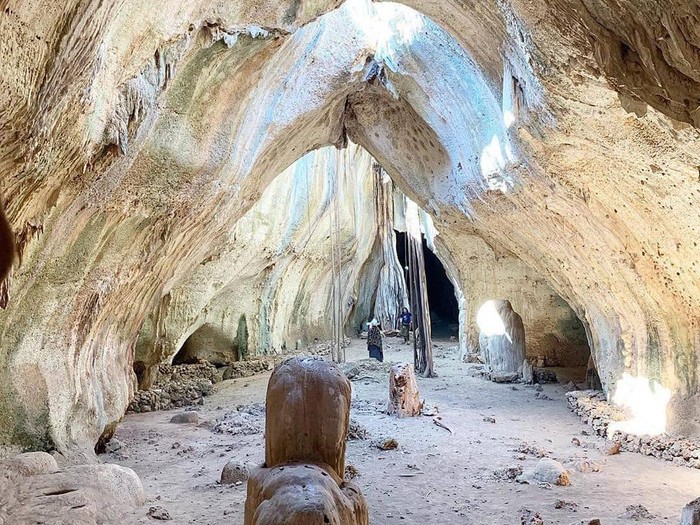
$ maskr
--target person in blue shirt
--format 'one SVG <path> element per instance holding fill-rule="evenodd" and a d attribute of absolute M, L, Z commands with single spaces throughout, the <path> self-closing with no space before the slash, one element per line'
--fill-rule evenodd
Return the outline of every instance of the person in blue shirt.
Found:
<path fill-rule="evenodd" d="M 401 327 L 400 332 L 404 339 L 404 342 L 407 343 L 409 342 L 409 332 L 412 318 L 411 314 L 408 309 L 409 308 L 404 307 L 401 316 L 400 314 Z"/>

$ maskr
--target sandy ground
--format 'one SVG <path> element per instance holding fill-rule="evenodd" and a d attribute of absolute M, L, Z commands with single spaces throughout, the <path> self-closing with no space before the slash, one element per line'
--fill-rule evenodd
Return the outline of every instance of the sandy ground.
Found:
<path fill-rule="evenodd" d="M 438 407 L 441 420 L 453 433 L 435 425 L 431 416 L 398 420 L 380 412 L 386 406 L 388 375 L 383 372 L 370 373 L 353 382 L 353 406 L 351 418 L 367 429 L 370 438 L 348 442 L 347 463 L 360 471 L 356 480 L 368 499 L 372 524 L 463 525 L 519 525 L 522 507 L 539 512 L 546 524 L 585 524 L 598 517 L 603 525 L 642 523 L 678 524 L 682 507 L 700 495 L 700 472 L 633 453 L 605 456 L 597 449 L 604 441 L 587 433 L 591 430 L 567 409 L 563 385 L 545 385 L 539 398 L 533 386 L 501 385 L 465 375 L 469 365 L 459 362 L 456 346 L 437 342 L 435 363 L 439 378 L 418 380 L 427 408 Z M 264 454 L 263 432 L 252 435 L 217 434 L 205 426 L 170 424 L 170 418 L 181 411 L 128 415 L 115 434 L 123 448 L 101 458 L 133 468 L 143 481 L 148 499 L 146 506 L 128 519 L 130 523 L 156 523 L 146 515 L 150 506 L 163 506 L 176 524 L 242 524 L 246 485 L 224 487 L 218 483 L 223 466 L 231 459 L 254 466 L 262 462 Z M 571 472 L 572 486 L 536 486 L 501 480 L 493 473 L 507 467 L 531 468 L 539 459 L 516 451 L 523 442 L 546 451 L 548 456 L 567 465 L 578 459 L 587 459 L 600 467 L 600 472 Z M 198 411 L 203 420 L 213 421 L 240 405 L 263 403 L 269 374 L 223 382 Z M 412 350 L 391 338 L 384 353 L 387 361 L 412 361 Z M 623 516 L 628 505 L 643 505 L 656 517 L 637 521 Z M 348 361 L 367 357 L 363 341 L 353 341 L 348 351 Z M 391 437 L 400 443 L 395 451 L 380 451 L 372 442 Z M 557 499 L 573 504 L 555 509 Z M 571 443 L 574 437 L 581 441 L 581 447 Z"/>

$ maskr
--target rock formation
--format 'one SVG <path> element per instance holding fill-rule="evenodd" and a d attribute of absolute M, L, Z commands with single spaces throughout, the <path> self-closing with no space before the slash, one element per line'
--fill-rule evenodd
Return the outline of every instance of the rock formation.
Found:
<path fill-rule="evenodd" d="M 684 508 L 682 512 L 680 525 L 700 525 L 700 497 L 690 503 Z"/>
<path fill-rule="evenodd" d="M 244 310 L 252 347 L 278 351 L 322 330 L 315 314 L 328 305 L 327 264 L 319 259 L 295 262 L 298 242 L 282 245 L 283 258 L 252 237 L 263 253 L 244 248 L 236 267 L 266 276 L 240 294 L 241 309 L 224 305 L 236 288 L 227 289 L 215 261 L 235 250 L 237 226 L 279 174 L 309 152 L 355 142 L 381 164 L 397 188 L 434 217 L 439 249 L 470 310 L 469 247 L 459 239 L 473 238 L 496 263 L 514 261 L 539 302 L 550 288 L 581 320 L 603 388 L 612 396 L 626 374 L 656 382 L 669 391 L 668 431 L 700 435 L 700 220 L 697 213 L 700 178 L 698 15 L 695 3 L 672 0 L 662 7 L 645 0 L 476 0 L 472 3 L 405 0 L 404 5 L 360 0 L 249 2 L 72 0 L 65 2 L 5 0 L 0 17 L 0 131 L 0 195 L 16 246 L 15 267 L 0 289 L 0 441 L 30 448 L 91 449 L 104 431 L 120 420 L 135 390 L 134 361 L 146 372 L 174 355 L 195 330 L 220 321 L 235 334 Z M 355 250 L 370 246 L 342 233 L 348 258 L 343 275 L 346 302 L 373 296 L 354 286 L 378 267 L 356 269 Z M 0 238 L 0 273 L 4 275 L 10 252 L 5 228 Z M 272 205 L 298 201 L 293 192 L 284 191 Z M 301 212 L 287 215 L 283 227 L 304 217 Z M 271 317 L 288 316 L 279 327 L 270 328 Z M 543 333 L 562 334 L 549 319 Z M 172 335 L 163 336 L 163 328 L 175 325 Z"/>
<path fill-rule="evenodd" d="M 291 358 L 276 367 L 269 381 L 266 400 L 265 463 L 250 474 L 245 510 L 245 525 L 272 525 L 281 523 L 311 525 L 329 523 L 339 525 L 365 525 L 369 523 L 367 504 L 359 488 L 351 482 L 344 482 L 346 437 L 348 429 L 352 386 L 343 373 L 335 366 L 320 358 Z"/>
<path fill-rule="evenodd" d="M 28 453 L 0 463 L 0 491 L 2 498 L 0 509 L 0 522 L 16 524 L 43 523 L 81 525 L 93 525 L 111 523 L 123 523 L 124 515 L 144 504 L 145 498 L 140 480 L 130 469 L 111 464 L 97 465 L 83 465 L 60 469 L 53 457 L 45 453 Z"/>
<path fill-rule="evenodd" d="M 479 343 L 483 357 L 490 370 L 493 380 L 500 376 L 511 376 L 520 374 L 525 356 L 525 333 L 522 319 L 519 314 L 514 311 L 509 301 L 503 300 L 494 300 L 486 303 L 479 313 L 479 323 L 481 330 L 479 338 Z"/>
<path fill-rule="evenodd" d="M 399 417 L 411 417 L 420 415 L 423 407 L 423 402 L 421 401 L 413 365 L 406 363 L 401 363 L 392 366 L 389 373 L 389 399 L 387 412 L 391 415 L 395 415 Z"/>

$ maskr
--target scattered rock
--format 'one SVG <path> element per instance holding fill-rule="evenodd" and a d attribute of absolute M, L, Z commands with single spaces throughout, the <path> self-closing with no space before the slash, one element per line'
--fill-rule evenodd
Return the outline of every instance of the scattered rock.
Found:
<path fill-rule="evenodd" d="M 545 450 L 538 447 L 536 445 L 530 444 L 526 442 L 522 442 L 516 450 L 518 452 L 524 454 L 530 455 L 539 458 L 543 458 L 548 454 Z"/>
<path fill-rule="evenodd" d="M 544 521 L 538 512 L 532 511 L 528 509 L 524 508 L 521 511 L 521 522 L 520 520 L 521 525 L 544 525 Z"/>
<path fill-rule="evenodd" d="M 555 372 L 551 370 L 543 368 L 534 368 L 533 374 L 536 382 L 540 384 L 553 383 L 557 383 L 558 381 L 557 377 Z"/>
<path fill-rule="evenodd" d="M 232 363 L 224 370 L 222 378 L 223 380 L 227 380 L 239 378 L 249 377 L 269 371 L 273 369 L 275 365 L 275 360 L 271 358 L 256 358 Z"/>
<path fill-rule="evenodd" d="M 246 465 L 230 460 L 224 467 L 221 474 L 220 483 L 223 485 L 227 485 L 243 483 L 249 478 L 250 472 Z"/>
<path fill-rule="evenodd" d="M 588 523 L 588 525 L 601 525 L 601 523 L 599 519 L 596 518 L 591 520 Z"/>
<path fill-rule="evenodd" d="M 155 520 L 159 520 L 166 521 L 171 520 L 169 513 L 164 507 L 160 506 L 154 506 L 150 507 L 147 513 L 147 516 Z"/>
<path fill-rule="evenodd" d="M 574 502 L 567 501 L 557 499 L 559 500 L 556 500 L 554 505 L 555 509 L 564 509 L 571 510 L 575 511 L 577 509 L 578 505 Z"/>
<path fill-rule="evenodd" d="M 354 479 L 359 476 L 359 472 L 355 466 L 351 465 L 346 465 L 344 473 L 344 479 L 346 480 L 350 480 Z"/>
<path fill-rule="evenodd" d="M 492 417 L 485 417 L 484 416 L 483 421 L 486 422 L 494 424 L 496 423 L 496 419 Z"/>
<path fill-rule="evenodd" d="M 655 519 L 655 516 L 650 513 L 647 508 L 642 505 L 630 505 L 626 507 L 625 512 L 619 517 L 626 519 L 632 519 L 636 521 L 643 520 L 648 520 Z"/>
<path fill-rule="evenodd" d="M 137 391 L 126 412 L 149 412 L 202 404 L 204 396 L 210 395 L 213 391 L 213 386 L 218 380 L 218 373 L 216 368 L 205 360 L 195 364 L 191 364 L 171 366 L 164 364 L 159 365 L 157 379 L 151 389 Z"/>
<path fill-rule="evenodd" d="M 265 405 L 261 403 L 255 403 L 250 405 L 240 405 L 236 407 L 236 410 L 227 412 L 215 420 L 211 428 L 213 432 L 221 434 L 240 435 L 253 435 L 263 432 L 265 413 Z"/>
<path fill-rule="evenodd" d="M 581 441 L 577 437 L 573 437 L 571 441 L 571 443 L 575 446 L 581 446 Z"/>
<path fill-rule="evenodd" d="M 522 466 L 515 466 L 513 467 L 506 467 L 495 470 L 493 474 L 495 479 L 499 481 L 506 481 L 511 482 L 516 480 L 523 472 Z"/>
<path fill-rule="evenodd" d="M 601 466 L 597 463 L 594 462 L 587 459 L 580 459 L 572 461 L 569 464 L 573 470 L 574 469 L 582 473 L 592 473 L 601 471 Z"/>
<path fill-rule="evenodd" d="M 551 400 L 553 399 L 549 396 L 541 392 L 537 392 L 534 397 L 541 400 Z"/>
<path fill-rule="evenodd" d="M 368 432 L 366 428 L 356 421 L 352 419 L 350 419 L 347 436 L 346 440 L 364 440 L 368 438 Z"/>
<path fill-rule="evenodd" d="M 570 391 L 574 391 L 579 390 L 578 386 L 574 383 L 571 381 L 570 381 L 565 385 L 565 389 L 568 393 Z"/>
<path fill-rule="evenodd" d="M 188 411 L 183 413 L 177 414 L 170 419 L 170 423 L 181 424 L 197 424 L 199 421 L 199 417 L 197 413 L 192 411 Z"/>
<path fill-rule="evenodd" d="M 370 358 L 340 365 L 347 378 L 352 381 L 356 381 L 376 373 L 388 374 L 394 363 L 384 362 L 380 362 L 375 359 L 368 359 Z"/>
<path fill-rule="evenodd" d="M 381 450 L 392 450 L 397 449 L 399 445 L 397 441 L 393 438 L 390 438 L 383 441 L 379 441 L 374 445 Z"/>
<path fill-rule="evenodd" d="M 620 450 L 639 453 L 659 458 L 686 467 L 700 469 L 700 440 L 667 435 L 651 436 L 647 435 L 639 436 L 617 431 L 609 438 L 620 445 Z M 592 390 L 586 390 L 566 393 L 567 400 L 571 409 L 582 418 L 583 422 L 591 426 L 597 435 L 608 438 L 609 434 L 609 425 L 613 422 L 622 421 L 626 419 L 625 413 L 608 402 L 603 392 Z"/>
<path fill-rule="evenodd" d="M 609 456 L 616 455 L 620 453 L 620 443 L 616 442 L 611 442 L 607 441 L 605 445 L 600 448 L 601 454 Z"/>

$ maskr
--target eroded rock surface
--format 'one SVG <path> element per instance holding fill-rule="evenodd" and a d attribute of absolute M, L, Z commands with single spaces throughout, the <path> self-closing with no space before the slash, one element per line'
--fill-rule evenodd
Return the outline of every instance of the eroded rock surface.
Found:
<path fill-rule="evenodd" d="M 423 407 L 423 402 L 421 401 L 413 364 L 401 363 L 391 367 L 389 374 L 389 391 L 388 414 L 400 417 L 412 417 L 420 415 Z"/>
<path fill-rule="evenodd" d="M 0 487 L 3 503 L 0 507 L 0 522 L 15 524 L 49 523 L 59 525 L 104 525 L 123 522 L 123 516 L 145 503 L 145 498 L 142 485 L 137 475 L 130 469 L 111 464 L 74 466 L 59 470 L 53 457 L 44 453 L 22 454 L 0 464 Z"/>
<path fill-rule="evenodd" d="M 348 432 L 351 395 L 351 383 L 337 367 L 320 358 L 291 358 L 276 367 L 268 383 L 266 406 L 265 463 L 251 473 L 248 483 L 244 525 L 305 524 L 369 525 L 367 504 L 360 490 L 354 483 L 344 481 L 346 437 Z"/>

